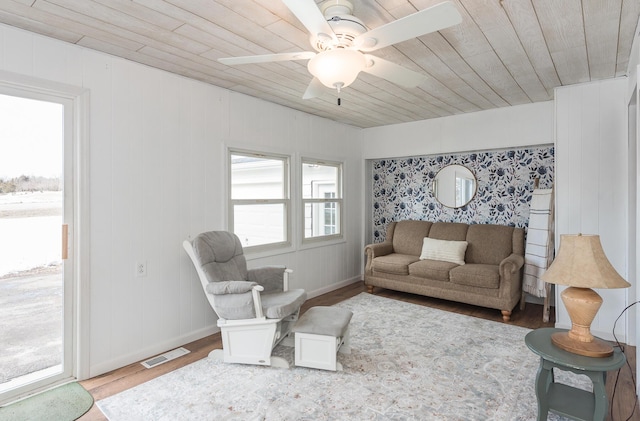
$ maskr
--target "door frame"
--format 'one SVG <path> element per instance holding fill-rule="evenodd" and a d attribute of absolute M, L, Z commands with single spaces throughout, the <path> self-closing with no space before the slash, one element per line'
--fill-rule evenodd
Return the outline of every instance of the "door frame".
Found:
<path fill-rule="evenodd" d="M 636 284 L 640 271 L 640 267 L 638 263 L 640 240 L 638 228 L 640 221 L 640 198 L 638 194 L 640 185 L 638 182 L 638 172 L 640 160 L 640 151 L 638 147 L 638 87 L 636 84 L 633 89 L 628 102 L 628 191 L 629 197 L 628 222 L 630 234 L 628 244 L 628 281 L 632 284 L 627 293 L 628 295 L 627 302 L 633 302 L 637 300 L 638 289 Z M 637 345 L 637 321 L 636 317 L 637 311 L 635 307 L 630 307 L 628 314 L 624 315 L 626 318 L 627 330 L 626 335 L 628 345 Z"/>
<path fill-rule="evenodd" d="M 70 313 L 72 318 L 72 340 L 71 377 L 59 379 L 49 382 L 43 382 L 24 394 L 31 394 L 74 380 L 83 380 L 90 376 L 90 240 L 89 147 L 89 109 L 90 93 L 88 89 L 18 74 L 0 70 L 0 93 L 13 96 L 43 100 L 43 97 L 60 99 L 61 103 L 71 104 L 71 127 L 65 127 L 65 134 L 69 129 L 71 136 L 71 151 L 64 150 L 64 177 L 71 177 L 72 181 L 71 191 L 65 186 L 64 192 L 65 202 L 71 198 L 73 217 L 69 232 L 69 255 L 72 256 L 73 292 L 71 299 L 71 312 L 67 311 L 67 302 L 65 302 L 65 318 Z M 18 392 L 9 391 L 3 396 L 2 401 L 19 399 L 23 396 Z M 69 121 L 65 108 L 65 123 Z"/>

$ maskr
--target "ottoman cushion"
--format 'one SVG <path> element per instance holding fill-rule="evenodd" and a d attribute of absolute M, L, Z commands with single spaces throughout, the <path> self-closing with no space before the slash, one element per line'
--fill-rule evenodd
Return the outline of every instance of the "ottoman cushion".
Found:
<path fill-rule="evenodd" d="M 353 314 L 350 310 L 335 307 L 319 306 L 311 308 L 302 315 L 297 322 L 292 331 L 295 332 L 321 335 L 337 337 L 342 337 L 346 331 Z"/>

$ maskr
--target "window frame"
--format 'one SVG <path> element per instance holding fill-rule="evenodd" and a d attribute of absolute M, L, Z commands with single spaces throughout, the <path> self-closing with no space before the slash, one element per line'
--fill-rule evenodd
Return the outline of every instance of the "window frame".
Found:
<path fill-rule="evenodd" d="M 239 205 L 283 205 L 283 214 L 284 240 L 270 243 L 251 246 L 243 246 L 244 253 L 253 253 L 280 249 L 290 247 L 292 243 L 291 214 L 291 158 L 289 155 L 236 148 L 229 147 L 227 153 L 228 179 L 227 183 L 228 193 L 228 220 L 227 225 L 229 231 L 235 233 L 235 207 Z M 282 161 L 283 165 L 283 175 L 282 198 L 274 199 L 233 199 L 233 173 L 232 156 L 239 156 Z"/>
<path fill-rule="evenodd" d="M 300 186 L 299 190 L 301 201 L 301 220 L 300 227 L 302 244 L 307 244 L 320 242 L 333 241 L 343 239 L 344 235 L 344 226 L 343 221 L 344 209 L 343 186 L 344 162 L 306 157 L 302 157 L 300 164 Z M 305 186 L 304 169 L 305 164 L 335 167 L 337 171 L 336 189 L 336 197 L 330 198 L 305 198 L 303 190 Z M 338 229 L 338 233 L 321 235 L 306 237 L 306 206 L 309 204 L 325 204 L 335 204 L 335 218 L 337 218 L 336 228 Z M 324 212 L 320 217 L 324 219 Z"/>

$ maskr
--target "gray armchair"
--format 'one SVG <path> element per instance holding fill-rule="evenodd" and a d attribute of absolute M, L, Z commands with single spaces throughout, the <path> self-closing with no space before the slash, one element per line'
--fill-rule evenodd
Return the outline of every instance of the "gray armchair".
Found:
<path fill-rule="evenodd" d="M 289 335 L 291 329 L 298 317 L 300 307 L 306 299 L 306 293 L 303 289 L 288 290 L 288 280 L 291 270 L 278 266 L 271 266 L 248 270 L 240 241 L 235 234 L 223 231 L 212 231 L 200 234 L 192 241 L 184 241 L 183 246 L 193 263 L 209 302 L 218 317 L 217 325 L 221 330 L 223 349 L 211 351 L 210 356 L 227 362 L 266 365 L 289 366 L 284 360 L 271 356 L 272 349 Z"/>

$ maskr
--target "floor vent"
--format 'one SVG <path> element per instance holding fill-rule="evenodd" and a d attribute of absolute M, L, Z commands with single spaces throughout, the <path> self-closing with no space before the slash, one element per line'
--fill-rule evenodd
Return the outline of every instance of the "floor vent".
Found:
<path fill-rule="evenodd" d="M 190 351 L 184 348 L 180 347 L 180 348 L 175 349 L 142 362 L 141 364 L 147 368 L 151 368 L 177 358 L 184 355 L 188 354 Z"/>

